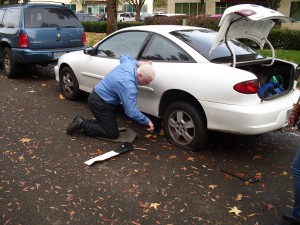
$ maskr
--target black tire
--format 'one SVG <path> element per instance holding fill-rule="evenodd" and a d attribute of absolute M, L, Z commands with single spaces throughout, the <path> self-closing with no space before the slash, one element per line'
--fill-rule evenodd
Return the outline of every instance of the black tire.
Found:
<path fill-rule="evenodd" d="M 208 133 L 206 123 L 203 114 L 196 109 L 192 104 L 185 102 L 181 101 L 177 101 L 169 105 L 166 110 L 164 114 L 163 121 L 163 125 L 165 133 L 170 139 L 171 142 L 176 145 L 185 149 L 196 151 L 200 150 L 202 148 L 206 145 L 208 138 Z"/>
<path fill-rule="evenodd" d="M 71 100 L 77 100 L 80 95 L 79 85 L 76 77 L 73 71 L 70 67 L 64 67 L 60 72 L 60 80 L 59 78 L 60 83 L 60 87 L 63 95 L 66 99 Z"/>
<path fill-rule="evenodd" d="M 7 48 L 4 48 L 2 55 L 2 62 L 3 68 L 5 75 L 9 78 L 14 78 L 18 76 L 20 72 L 20 66 L 13 61 L 12 53 L 10 48 L 6 47 Z"/>

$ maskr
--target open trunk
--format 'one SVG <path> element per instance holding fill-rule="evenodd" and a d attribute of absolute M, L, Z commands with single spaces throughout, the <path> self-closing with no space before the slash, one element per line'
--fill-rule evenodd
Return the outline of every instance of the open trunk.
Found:
<path fill-rule="evenodd" d="M 258 94 L 261 99 L 266 101 L 271 100 L 279 96 L 287 95 L 293 89 L 294 85 L 294 81 L 298 79 L 299 75 L 299 69 L 295 70 L 294 64 L 289 63 L 284 61 L 277 60 L 275 59 L 274 63 L 270 66 L 266 64 L 269 62 L 255 64 L 251 65 L 237 65 L 236 68 L 248 71 L 256 75 L 259 81 L 260 90 Z M 275 83 L 274 80 L 278 81 L 278 85 L 281 87 L 272 93 L 273 88 L 271 88 L 270 93 L 265 91 L 266 95 L 262 95 L 262 89 L 271 82 Z"/>
<path fill-rule="evenodd" d="M 284 22 L 297 22 L 292 18 L 288 17 L 275 10 L 252 4 L 243 4 L 230 7 L 226 9 L 219 23 L 220 29 L 212 46 L 210 53 L 214 52 L 218 46 L 225 43 L 232 55 L 232 66 L 241 69 L 249 71 L 256 75 L 259 81 L 258 96 L 263 100 L 270 100 L 280 96 L 286 95 L 292 91 L 294 87 L 294 81 L 298 79 L 299 73 L 299 69 L 297 69 L 295 64 L 276 59 L 274 49 L 271 43 L 267 39 L 267 37 L 276 20 Z M 272 52 L 272 57 L 256 61 L 250 60 L 242 62 L 236 55 L 233 46 L 229 42 L 235 39 L 248 39 L 254 41 L 262 49 L 266 43 L 268 44 Z"/>

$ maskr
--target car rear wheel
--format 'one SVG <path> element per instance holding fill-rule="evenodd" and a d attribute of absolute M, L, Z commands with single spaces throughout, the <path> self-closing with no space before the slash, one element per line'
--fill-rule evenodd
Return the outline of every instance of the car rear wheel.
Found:
<path fill-rule="evenodd" d="M 180 101 L 177 101 L 168 106 L 164 114 L 163 121 L 164 130 L 166 134 L 170 139 L 171 142 L 176 145 L 190 150 L 197 151 L 204 147 L 207 141 L 208 137 L 208 132 L 206 127 L 206 123 L 203 115 L 192 104 Z"/>
<path fill-rule="evenodd" d="M 16 78 L 20 71 L 20 66 L 13 61 L 12 53 L 11 52 L 10 48 L 6 47 L 7 48 L 4 48 L 2 55 L 2 63 L 5 75 L 9 78 Z"/>
<path fill-rule="evenodd" d="M 73 71 L 70 67 L 64 67 L 60 72 L 60 87 L 63 95 L 66 99 L 70 100 L 74 100 L 78 98 L 80 93 L 79 86 L 77 79 Z"/>

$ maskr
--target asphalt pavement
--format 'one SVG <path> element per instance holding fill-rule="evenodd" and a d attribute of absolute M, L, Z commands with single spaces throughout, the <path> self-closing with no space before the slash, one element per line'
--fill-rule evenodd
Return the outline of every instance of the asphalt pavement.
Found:
<path fill-rule="evenodd" d="M 293 182 L 291 167 L 296 148 L 300 143 L 299 132 L 289 129 L 252 136 L 244 136 L 216 133 L 212 133 L 209 143 L 206 148 L 198 152 L 187 151 L 174 146 L 167 141 L 162 132 L 148 132 L 145 128 L 127 118 L 121 110 L 117 114 L 119 124 L 123 127 L 129 127 L 139 134 L 133 146 L 147 150 L 133 150 L 108 160 L 88 166 L 83 163 L 89 159 L 117 148 L 120 144 L 88 137 L 78 133 L 69 137 L 64 130 L 78 113 L 87 118 L 92 118 L 84 95 L 80 101 L 66 101 L 60 93 L 59 86 L 54 78 L 53 69 L 49 68 L 35 70 L 29 75 L 15 79 L 7 79 L 0 70 L 0 143 L 1 151 L 0 166 L 0 224 L 45 225 L 86 224 L 157 225 L 207 224 L 222 225 L 240 224 L 251 225 L 267 225 L 280 220 L 282 213 L 293 207 Z M 232 172 L 234 176 L 225 172 Z"/>

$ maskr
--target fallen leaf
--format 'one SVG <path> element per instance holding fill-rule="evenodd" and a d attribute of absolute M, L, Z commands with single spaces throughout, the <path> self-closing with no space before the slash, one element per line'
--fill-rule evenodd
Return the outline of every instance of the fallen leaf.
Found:
<path fill-rule="evenodd" d="M 69 213 L 71 217 L 76 213 L 74 210 L 71 210 L 70 213 Z"/>
<path fill-rule="evenodd" d="M 234 199 L 237 201 L 238 201 L 242 200 L 243 196 L 242 194 L 237 194 L 236 198 Z"/>
<path fill-rule="evenodd" d="M 281 174 L 285 176 L 289 174 L 285 171 Z"/>
<path fill-rule="evenodd" d="M 262 175 L 260 172 L 257 172 L 255 176 L 255 178 L 260 179 L 261 179 Z"/>
<path fill-rule="evenodd" d="M 188 161 L 194 161 L 195 159 L 196 158 L 190 157 L 188 157 Z"/>
<path fill-rule="evenodd" d="M 157 207 L 161 204 L 157 203 L 151 203 L 149 208 L 153 208 L 157 210 Z"/>
<path fill-rule="evenodd" d="M 274 206 L 270 204 L 267 204 L 266 206 L 268 210 L 271 210 Z"/>
<path fill-rule="evenodd" d="M 62 100 L 66 99 L 65 98 L 60 92 L 59 98 Z"/>
<path fill-rule="evenodd" d="M 209 189 L 213 189 L 213 190 L 219 185 L 209 185 L 208 187 Z"/>
<path fill-rule="evenodd" d="M 29 143 L 31 140 L 32 139 L 26 138 L 22 138 L 20 141 L 23 143 Z"/>
<path fill-rule="evenodd" d="M 147 138 L 150 138 L 151 136 L 151 134 L 149 134 L 144 136 Z"/>
<path fill-rule="evenodd" d="M 147 203 L 139 202 L 139 207 L 144 208 L 148 208 L 149 206 L 149 204 Z"/>
<path fill-rule="evenodd" d="M 261 159 L 261 155 L 257 155 L 252 158 L 254 159 Z"/>
<path fill-rule="evenodd" d="M 243 211 L 241 211 L 235 206 L 232 208 L 231 209 L 229 212 L 231 213 L 235 213 L 236 216 L 240 215 L 238 214 L 242 212 Z"/>

